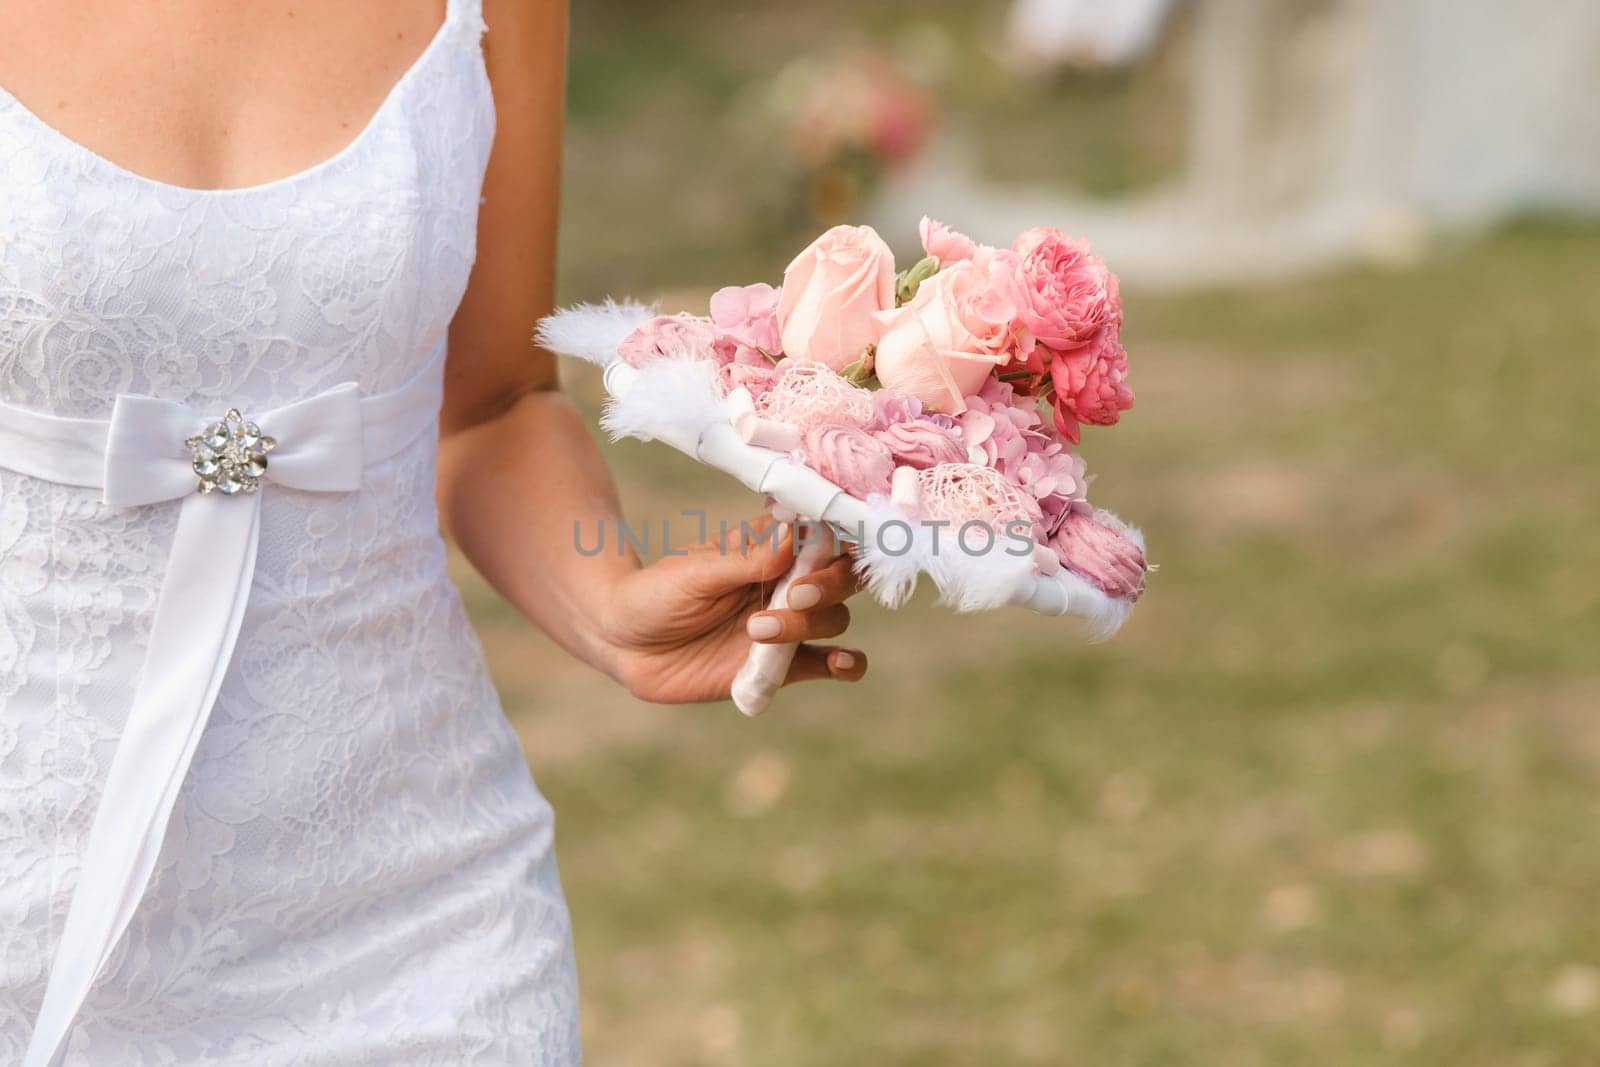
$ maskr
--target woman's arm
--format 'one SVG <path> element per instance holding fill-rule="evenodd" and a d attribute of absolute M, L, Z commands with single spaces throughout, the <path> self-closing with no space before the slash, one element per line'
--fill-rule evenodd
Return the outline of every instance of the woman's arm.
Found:
<path fill-rule="evenodd" d="M 621 513 L 610 474 L 578 413 L 559 387 L 555 358 L 531 345 L 534 325 L 553 308 L 555 251 L 559 204 L 567 22 L 565 0 L 485 0 L 486 54 L 499 118 L 480 211 L 477 258 L 468 288 L 451 328 L 441 424 L 438 500 L 444 530 L 496 590 L 570 652 L 619 680 L 642 698 L 665 701 L 722 699 L 761 622 L 778 630 L 762 639 L 774 642 L 837 636 L 849 622 L 843 600 L 855 589 L 847 558 L 806 580 L 816 588 L 815 606 L 805 611 L 763 612 L 754 627 L 749 620 L 762 604 L 762 587 L 783 574 L 793 550 L 725 553 L 710 545 L 643 569 L 631 551 L 578 552 L 572 536 L 576 521 L 590 538 L 598 527 L 617 532 Z M 854 680 L 865 670 L 864 656 L 844 649 L 803 649 L 790 679 L 825 677 Z"/>

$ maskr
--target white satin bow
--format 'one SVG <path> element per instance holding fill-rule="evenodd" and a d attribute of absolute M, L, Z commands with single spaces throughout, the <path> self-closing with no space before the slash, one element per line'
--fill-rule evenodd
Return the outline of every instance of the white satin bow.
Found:
<path fill-rule="evenodd" d="M 212 419 L 197 419 L 192 408 L 154 397 L 124 394 L 117 397 L 108 428 L 105 452 L 104 501 L 112 507 L 134 507 L 181 498 L 196 491 L 197 479 L 184 441 Z M 262 413 L 246 412 L 280 443 L 270 456 L 265 480 L 298 489 L 316 491 L 352 491 L 359 488 L 363 466 L 362 406 L 358 385 L 349 381 L 314 397 Z"/>
<path fill-rule="evenodd" d="M 50 1067 L 60 1055 L 77 1012 L 120 939 L 149 883 L 176 799 L 233 654 L 255 570 L 262 498 L 275 484 L 308 491 L 345 492 L 359 489 L 366 458 L 362 397 L 352 381 L 300 402 L 248 415 L 276 440 L 259 492 L 201 494 L 185 440 L 211 421 L 183 405 L 147 396 L 119 395 L 105 431 L 103 487 L 107 505 L 133 507 L 183 499 L 140 681 L 98 807 L 24 1067 Z M 400 426 L 375 426 L 394 447 L 438 393 L 423 390 L 422 403 L 379 403 L 373 411 Z"/>

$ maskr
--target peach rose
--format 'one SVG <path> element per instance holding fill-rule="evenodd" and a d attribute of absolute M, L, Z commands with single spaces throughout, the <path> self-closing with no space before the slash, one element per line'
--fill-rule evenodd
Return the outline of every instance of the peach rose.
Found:
<path fill-rule="evenodd" d="M 871 227 L 838 226 L 824 233 L 793 261 L 786 270 L 777 315 L 784 354 L 790 358 L 815 360 L 837 372 L 861 358 L 875 339 L 876 329 L 873 314 L 895 306 L 896 271 L 892 251 Z"/>
<path fill-rule="evenodd" d="M 876 373 L 883 386 L 896 392 L 917 397 L 928 409 L 953 416 L 966 409 L 964 397 L 977 393 L 994 368 L 1010 360 L 1015 343 L 1013 332 L 1014 308 L 989 283 L 987 275 L 971 262 L 963 261 L 947 267 L 922 284 L 911 304 L 876 316 L 882 330 L 877 340 Z"/>

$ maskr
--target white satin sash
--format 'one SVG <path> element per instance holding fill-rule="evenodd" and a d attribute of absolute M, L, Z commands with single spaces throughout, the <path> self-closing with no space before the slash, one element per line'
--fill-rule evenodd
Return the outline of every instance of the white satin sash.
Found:
<path fill-rule="evenodd" d="M 262 495 L 277 485 L 305 491 L 336 493 L 359 491 L 364 470 L 394 456 L 434 422 L 442 396 L 442 346 L 408 384 L 388 393 L 362 398 L 354 381 L 273 410 L 242 412 L 276 440 L 258 491 L 228 496 L 216 491 L 202 494 L 185 440 L 222 416 L 149 396 L 118 395 L 110 420 L 65 418 L 0 403 L 0 467 L 53 482 L 102 489 L 105 504 L 119 509 L 182 499 L 166 572 L 157 601 L 151 638 L 123 734 L 113 757 L 23 1067 L 51 1067 L 61 1053 L 75 1017 L 123 934 L 148 885 L 178 793 L 231 659 L 256 569 Z"/>

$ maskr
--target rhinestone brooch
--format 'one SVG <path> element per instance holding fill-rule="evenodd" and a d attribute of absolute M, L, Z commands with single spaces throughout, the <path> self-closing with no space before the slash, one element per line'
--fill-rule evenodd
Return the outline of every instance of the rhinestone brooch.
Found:
<path fill-rule="evenodd" d="M 256 423 L 245 420 L 237 408 L 228 410 L 221 420 L 207 425 L 199 434 L 187 438 L 185 443 L 193 459 L 192 467 L 199 480 L 198 491 L 203 494 L 215 491 L 228 495 L 256 492 L 268 466 L 267 453 L 277 446 L 276 438 L 264 435 Z"/>

